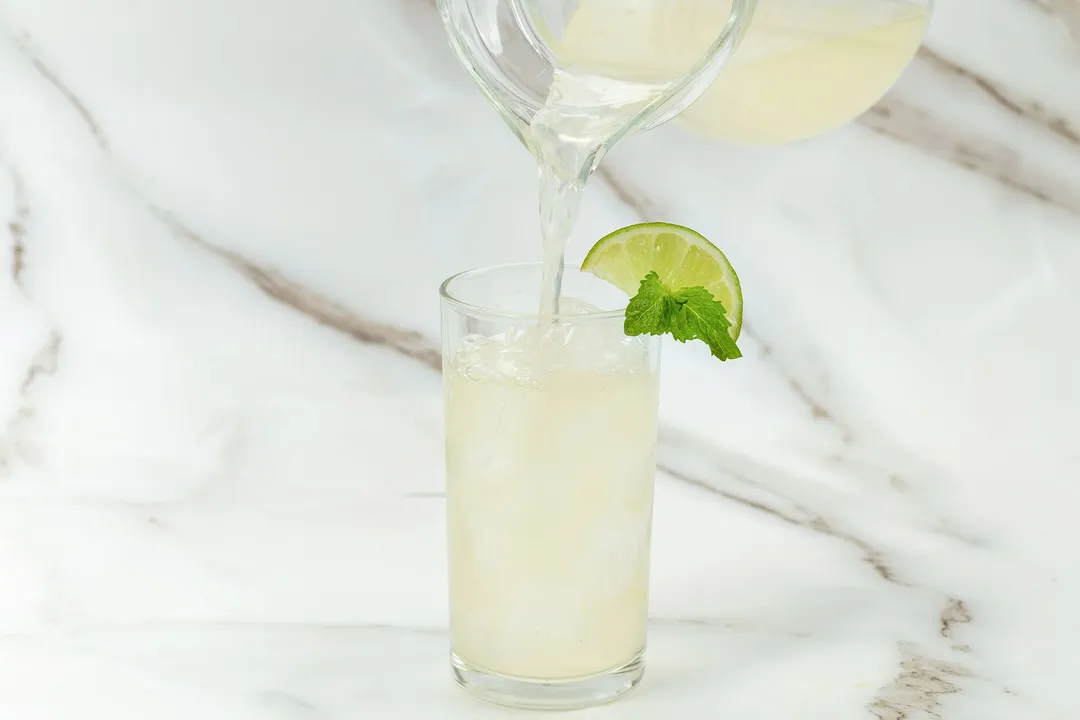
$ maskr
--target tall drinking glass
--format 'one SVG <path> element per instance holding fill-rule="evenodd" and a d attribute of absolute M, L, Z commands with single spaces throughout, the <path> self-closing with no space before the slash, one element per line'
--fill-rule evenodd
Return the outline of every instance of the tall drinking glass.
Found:
<path fill-rule="evenodd" d="M 477 269 L 451 277 L 442 286 L 442 345 L 445 401 L 450 603 L 451 666 L 456 680 L 474 694 L 497 703 L 524 708 L 569 709 L 607 702 L 630 690 L 642 676 L 644 667 L 658 394 L 659 338 L 626 336 L 623 331 L 625 296 L 604 282 L 575 268 L 566 268 L 560 316 L 539 318 L 535 307 L 543 273 L 539 263 Z"/>

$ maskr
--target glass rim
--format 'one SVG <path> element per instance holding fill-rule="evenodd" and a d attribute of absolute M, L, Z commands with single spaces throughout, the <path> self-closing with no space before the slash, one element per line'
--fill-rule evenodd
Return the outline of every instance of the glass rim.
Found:
<path fill-rule="evenodd" d="M 439 286 L 439 293 L 442 300 L 451 307 L 469 314 L 478 315 L 501 319 L 532 320 L 540 319 L 540 312 L 503 311 L 464 301 L 451 294 L 451 285 L 457 281 L 476 275 L 495 271 L 528 268 L 542 269 L 543 262 L 528 262 L 506 263 L 478 267 L 458 272 L 445 279 Z M 593 322 L 625 317 L 626 304 L 617 309 L 554 315 L 551 320 L 563 322 Z M 564 270 L 582 271 L 580 265 L 563 264 Z"/>

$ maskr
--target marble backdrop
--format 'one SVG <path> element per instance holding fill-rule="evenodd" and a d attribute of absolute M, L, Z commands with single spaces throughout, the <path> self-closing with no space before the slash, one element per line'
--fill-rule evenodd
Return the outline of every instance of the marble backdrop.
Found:
<path fill-rule="evenodd" d="M 451 685 L 446 665 L 441 423 L 436 283 L 464 266 L 538 257 L 535 167 L 452 58 L 430 0 L 0 0 L 0 719 L 496 718 L 513 714 L 479 704 Z M 820 139 L 768 150 L 711 145 L 671 125 L 619 146 L 590 188 L 571 254 L 577 259 L 602 232 L 639 219 L 682 221 L 718 241 L 740 271 L 747 300 L 746 359 L 720 367 L 698 347 L 669 347 L 665 360 L 655 533 L 650 672 L 631 700 L 582 715 L 599 718 L 817 718 L 832 720 L 1064 720 L 1076 716 L 1080 529 L 1080 10 L 1078 0 L 941 0 L 923 51 L 892 93 L 859 122 Z"/>

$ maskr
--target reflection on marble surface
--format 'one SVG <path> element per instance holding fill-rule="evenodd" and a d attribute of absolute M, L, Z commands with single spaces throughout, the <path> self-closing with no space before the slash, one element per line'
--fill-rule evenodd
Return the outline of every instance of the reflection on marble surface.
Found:
<path fill-rule="evenodd" d="M 436 282 L 461 267 L 537 256 L 534 166 L 450 57 L 432 4 L 425 0 L 288 2 L 0 0 L 0 310 L 0 718 L 406 718 L 505 717 L 453 688 L 447 669 Z M 613 153 L 590 190 L 572 253 L 611 228 L 642 218 L 685 221 L 718 240 L 741 271 L 747 299 L 746 360 L 720 367 L 695 347 L 670 347 L 665 362 L 649 672 L 633 698 L 589 717 L 878 718 L 882 720 L 1063 720 L 1080 700 L 1070 662 L 1077 644 L 1080 384 L 1080 91 L 1080 20 L 1077 0 L 942 1 L 925 48 L 897 88 L 859 123 L 821 139 L 770 150 L 712 146 L 671 126 L 630 141 Z"/>

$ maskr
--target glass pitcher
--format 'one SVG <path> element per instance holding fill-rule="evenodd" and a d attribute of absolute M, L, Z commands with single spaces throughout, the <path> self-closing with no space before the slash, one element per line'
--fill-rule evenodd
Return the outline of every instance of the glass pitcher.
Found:
<path fill-rule="evenodd" d="M 676 116 L 708 88 L 737 46 L 750 21 L 756 0 L 489 0 L 437 0 L 451 45 L 461 62 L 515 134 L 535 154 L 537 150 L 529 131 L 540 112 L 557 104 L 563 117 L 574 110 L 593 118 L 603 110 L 610 126 L 596 155 L 601 155 L 628 132 L 652 128 Z M 637 33 L 631 42 L 615 43 L 592 42 L 607 26 Z M 696 14 L 694 35 L 688 38 L 679 20 L 690 7 Z M 678 52 L 671 53 L 672 40 L 677 40 Z M 620 19 L 614 25 L 609 21 L 614 14 Z M 681 33 L 677 39 L 666 35 Z"/>
<path fill-rule="evenodd" d="M 452 45 L 461 61 L 516 134 L 535 153 L 527 128 L 559 91 L 558 75 L 586 78 L 605 92 L 591 94 L 590 100 L 632 97 L 638 104 L 611 119 L 619 125 L 604 144 L 600 154 L 628 132 L 652 128 L 687 110 L 680 119 L 684 126 L 707 137 L 742 144 L 776 144 L 817 135 L 837 127 L 870 108 L 897 79 L 919 47 L 931 13 L 932 0 L 438 0 Z"/>

